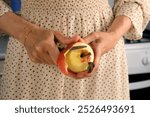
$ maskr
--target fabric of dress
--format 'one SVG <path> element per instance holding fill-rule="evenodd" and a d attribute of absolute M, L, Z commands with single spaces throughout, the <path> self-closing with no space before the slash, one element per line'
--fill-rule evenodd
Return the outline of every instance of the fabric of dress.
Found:
<path fill-rule="evenodd" d="M 30 61 L 25 48 L 22 44 L 12 37 L 11 36 L 9 41 L 8 46 L 3 74 L 3 76 L 0 80 L 0 99 L 86 99 L 108 99 L 129 99 L 129 85 L 128 76 L 127 63 L 124 45 L 124 39 L 122 38 L 118 41 L 117 45 L 112 50 L 105 54 L 101 57 L 98 71 L 91 77 L 78 80 L 78 79 L 71 78 L 66 76 L 61 73 L 57 66 L 53 65 L 52 66 L 40 64 L 36 64 Z M 122 15 L 128 16 L 132 20 L 133 26 L 128 33 L 124 36 L 130 39 L 140 39 L 142 35 L 142 32 L 148 22 L 150 17 L 149 10 L 150 5 L 149 0 L 116 0 L 115 5 L 113 9 L 108 5 L 108 0 L 22 0 L 22 7 L 21 11 L 22 17 L 31 22 L 45 28 L 50 29 L 56 30 L 61 32 L 67 36 L 80 35 L 81 37 L 85 37 L 92 32 L 97 31 L 106 31 L 113 21 L 114 17 Z M 0 1 L 0 15 L 4 14 L 8 11 L 10 11 L 9 7 L 2 1 Z"/>

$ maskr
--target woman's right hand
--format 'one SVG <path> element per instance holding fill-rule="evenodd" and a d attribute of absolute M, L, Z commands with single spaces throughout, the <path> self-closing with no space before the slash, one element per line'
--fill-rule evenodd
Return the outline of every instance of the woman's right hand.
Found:
<path fill-rule="evenodd" d="M 55 64 L 56 64 L 57 58 L 59 54 L 59 51 L 54 41 L 54 35 L 55 33 L 55 37 L 59 40 L 56 40 L 63 44 L 67 44 L 78 41 L 79 40 L 79 36 L 74 37 L 70 38 L 66 37 L 62 34 L 59 32 L 55 32 L 51 30 L 40 28 L 42 27 L 37 26 L 37 25 L 27 21 L 22 17 L 18 16 L 15 14 L 11 12 L 8 12 L 6 13 L 0 17 L 0 30 L 7 33 L 12 36 L 25 46 L 26 49 L 30 59 L 34 62 L 37 63 L 50 64 L 48 65 Z"/>
<path fill-rule="evenodd" d="M 32 62 L 37 63 L 47 64 L 50 65 L 55 64 L 56 66 L 57 59 L 60 52 L 59 52 L 58 48 L 55 43 L 54 38 L 54 34 L 57 39 L 59 40 L 56 40 L 63 44 L 67 44 L 75 42 L 76 42 L 81 39 L 80 38 L 79 36 L 75 36 L 71 38 L 66 37 L 62 34 L 59 32 L 54 31 L 46 29 L 40 28 L 35 28 L 37 29 L 32 29 L 31 32 L 28 33 L 28 35 L 26 35 L 24 45 L 30 58 Z"/>

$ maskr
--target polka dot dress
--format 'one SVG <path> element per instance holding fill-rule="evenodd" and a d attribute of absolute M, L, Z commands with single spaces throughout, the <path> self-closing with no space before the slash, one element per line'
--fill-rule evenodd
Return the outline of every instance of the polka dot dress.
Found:
<path fill-rule="evenodd" d="M 12 37 L 11 36 L 9 41 L 8 46 L 5 63 L 3 74 L 3 76 L 0 80 L 0 99 L 56 99 L 60 100 L 71 99 L 100 99 L 108 99 L 129 99 L 129 93 L 128 78 L 126 58 L 124 46 L 124 42 L 123 38 L 120 39 L 114 49 L 105 54 L 101 57 L 98 71 L 91 77 L 82 79 L 76 79 L 63 75 L 60 71 L 57 66 L 53 65 L 50 66 L 41 64 L 36 64 L 31 62 L 27 54 L 26 50 L 22 44 Z M 86 36 L 92 32 L 97 31 L 106 31 L 111 24 L 114 18 L 113 11 L 109 5 L 107 0 L 22 0 L 22 9 L 21 13 L 24 18 L 29 21 L 42 27 L 59 31 L 68 36 L 80 35 L 82 37 Z M 148 14 L 145 13 L 145 11 L 138 6 L 137 2 L 140 2 L 140 0 L 133 0 L 130 4 L 130 0 L 117 0 L 115 4 L 114 11 L 116 16 L 120 15 L 124 15 L 129 16 L 135 26 L 125 35 L 132 38 L 136 39 L 140 37 L 143 26 L 147 22 L 148 18 Z M 4 2 L 0 1 L 0 15 L 2 15 L 8 11 L 9 9 Z M 143 12 L 146 18 L 143 20 Z M 147 7 L 143 1 L 143 6 L 145 9 L 144 5 Z M 131 11 L 134 10 L 138 7 L 137 11 Z"/>

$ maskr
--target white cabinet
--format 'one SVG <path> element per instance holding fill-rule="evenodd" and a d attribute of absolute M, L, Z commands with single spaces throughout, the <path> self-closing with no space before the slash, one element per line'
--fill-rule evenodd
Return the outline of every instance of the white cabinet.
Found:
<path fill-rule="evenodd" d="M 129 74 L 139 74 L 146 73 L 150 73 L 150 43 L 140 43 L 136 44 L 127 44 L 125 45 L 126 49 L 128 64 Z"/>

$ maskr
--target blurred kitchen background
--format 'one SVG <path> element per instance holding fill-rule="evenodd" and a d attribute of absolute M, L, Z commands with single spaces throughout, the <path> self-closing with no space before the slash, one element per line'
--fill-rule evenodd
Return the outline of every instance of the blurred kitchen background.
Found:
<path fill-rule="evenodd" d="M 150 22 L 143 33 L 143 38 L 140 40 L 136 41 L 125 39 L 125 47 L 127 55 L 128 64 L 129 74 L 130 90 L 131 100 L 150 100 L 150 95 L 149 97 L 150 89 Z M 2 76 L 3 65 L 4 63 L 6 50 L 9 37 L 9 36 L 5 34 L 2 36 L 0 36 L 0 79 Z M 115 0 L 109 0 L 111 6 L 113 7 L 114 1 Z M 9 3 L 9 0 L 5 0 L 5 1 Z"/>

